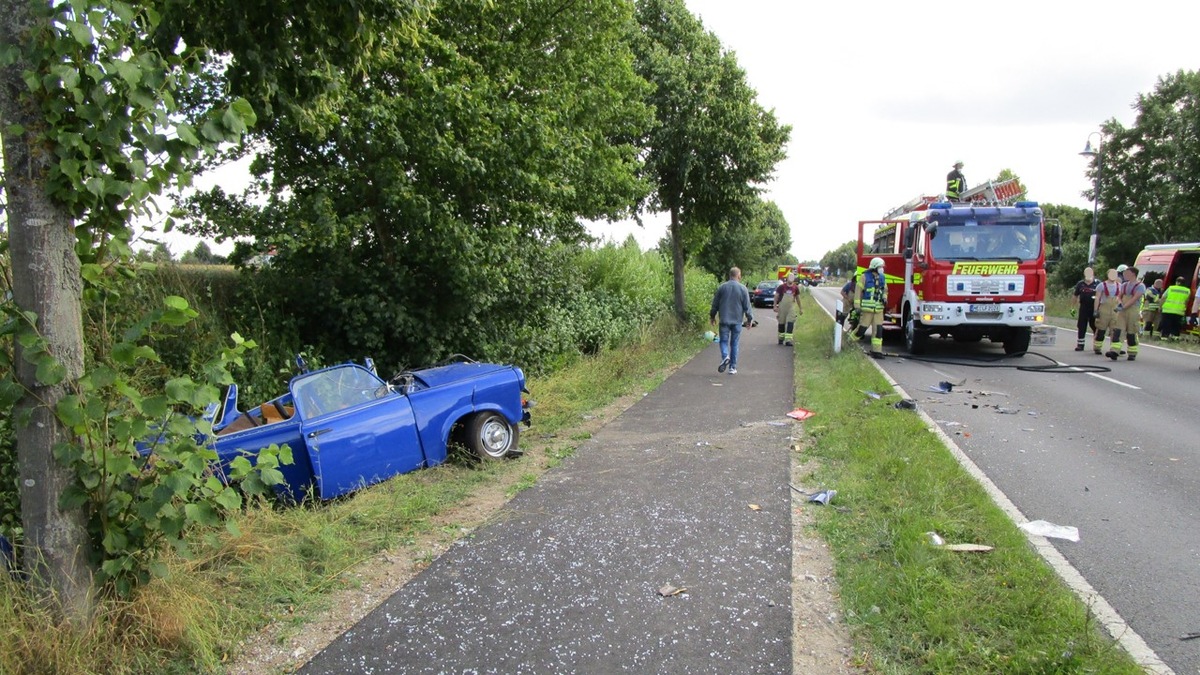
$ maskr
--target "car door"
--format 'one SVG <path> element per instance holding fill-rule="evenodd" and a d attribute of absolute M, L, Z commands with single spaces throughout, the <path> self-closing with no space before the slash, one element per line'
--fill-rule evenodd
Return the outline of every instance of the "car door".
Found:
<path fill-rule="evenodd" d="M 426 460 L 417 433 L 413 411 L 406 395 L 393 392 L 373 401 L 304 420 L 300 427 L 306 444 L 320 498 L 326 500 L 348 493 L 398 474 L 411 471 L 426 465 Z"/>

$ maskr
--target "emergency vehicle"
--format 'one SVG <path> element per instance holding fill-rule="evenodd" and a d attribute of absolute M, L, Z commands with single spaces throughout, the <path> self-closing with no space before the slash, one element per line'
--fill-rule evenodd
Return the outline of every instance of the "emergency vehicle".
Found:
<path fill-rule="evenodd" d="M 777 271 L 777 275 L 780 280 L 785 279 L 788 274 L 795 274 L 797 283 L 807 286 L 819 286 L 824 280 L 823 269 L 819 266 L 797 265 L 783 265 L 778 267 Z"/>
<path fill-rule="evenodd" d="M 1200 243 L 1171 243 L 1148 245 L 1138 254 L 1135 264 L 1148 288 L 1157 279 L 1163 279 L 1163 289 L 1172 285 L 1177 278 L 1183 277 L 1185 283 L 1191 290 L 1186 306 L 1185 316 L 1196 316 L 1192 310 L 1196 297 L 1200 267 Z M 1197 329 L 1192 326 L 1184 326 L 1185 331 L 1193 332 Z"/>
<path fill-rule="evenodd" d="M 1058 225 L 1047 226 L 1037 202 L 1019 201 L 1024 192 L 1015 179 L 984 184 L 963 193 L 959 202 L 949 202 L 936 196 L 921 196 L 889 212 L 883 219 L 859 221 L 858 272 L 864 271 L 873 257 L 882 258 L 889 287 L 885 310 L 885 328 L 902 330 L 907 351 L 914 354 L 924 353 L 934 335 L 964 342 L 988 341 L 1002 343 L 1006 354 L 1021 355 L 1034 345 L 1054 345 L 1054 329 L 1045 325 L 1047 243 L 1052 261 L 1061 255 L 1061 231 Z"/>

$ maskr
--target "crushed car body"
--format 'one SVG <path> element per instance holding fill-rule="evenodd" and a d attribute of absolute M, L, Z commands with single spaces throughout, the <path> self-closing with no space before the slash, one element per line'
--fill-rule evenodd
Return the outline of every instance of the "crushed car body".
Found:
<path fill-rule="evenodd" d="M 335 498 L 400 474 L 445 462 L 451 442 L 459 441 L 482 459 L 494 459 L 518 452 L 519 424 L 530 422 L 525 376 L 519 367 L 478 362 L 459 356 L 457 362 L 401 373 L 387 382 L 378 376 L 369 358 L 366 365 L 347 363 L 299 374 L 290 381 L 287 392 L 244 411 L 239 410 L 238 387 L 232 384 L 212 417 L 213 442 L 221 468 L 241 454 L 253 455 L 272 445 L 289 446 L 294 463 L 280 467 L 286 482 L 278 489 L 299 502 L 311 493 L 323 500 Z"/>

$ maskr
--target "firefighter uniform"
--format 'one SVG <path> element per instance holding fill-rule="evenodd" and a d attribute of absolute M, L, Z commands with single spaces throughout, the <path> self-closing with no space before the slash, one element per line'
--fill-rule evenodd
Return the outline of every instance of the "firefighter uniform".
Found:
<path fill-rule="evenodd" d="M 882 345 L 884 314 L 887 298 L 887 284 L 882 258 L 873 258 L 870 264 L 870 268 L 859 275 L 855 291 L 855 309 L 859 310 L 858 336 L 862 337 L 868 327 L 873 328 L 870 351 L 872 356 L 881 357 L 883 353 Z"/>
<path fill-rule="evenodd" d="M 1119 341 L 1123 333 L 1128 352 L 1127 360 L 1134 361 L 1138 353 L 1138 337 L 1142 300 L 1145 293 L 1145 285 L 1136 278 L 1136 268 L 1128 268 L 1125 273 L 1126 279 L 1121 285 L 1120 300 L 1117 310 L 1116 328 L 1114 332 L 1112 349 L 1105 355 L 1114 360 L 1119 356 L 1117 351 L 1120 347 Z"/>
<path fill-rule="evenodd" d="M 1143 325 L 1143 331 L 1148 335 L 1153 336 L 1154 329 L 1159 322 L 1161 315 L 1161 303 L 1163 292 L 1161 286 L 1162 280 L 1156 280 L 1152 286 L 1146 289 L 1146 293 L 1143 299 L 1142 314 L 1141 318 Z"/>
<path fill-rule="evenodd" d="M 793 342 L 793 333 L 795 318 L 802 313 L 799 296 L 799 288 L 794 276 L 789 274 L 785 282 L 777 287 L 775 295 L 775 308 L 777 313 L 778 333 L 778 344 L 792 346 Z"/>
<path fill-rule="evenodd" d="M 1096 290 L 1095 301 L 1096 332 L 1093 343 L 1094 353 L 1098 355 L 1102 353 L 1102 348 L 1107 332 L 1111 331 L 1115 333 L 1118 331 L 1116 319 L 1116 307 L 1119 302 L 1120 283 L 1114 280 L 1107 280 L 1100 283 Z M 1114 342 L 1120 339 L 1114 335 Z"/>

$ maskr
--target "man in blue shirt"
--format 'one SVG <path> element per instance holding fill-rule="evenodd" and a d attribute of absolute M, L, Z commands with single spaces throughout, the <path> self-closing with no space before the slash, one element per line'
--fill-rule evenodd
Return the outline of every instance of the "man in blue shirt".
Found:
<path fill-rule="evenodd" d="M 719 315 L 719 341 L 721 360 L 717 372 L 725 372 L 727 368 L 730 374 L 736 374 L 737 370 L 740 335 L 744 319 L 747 327 L 752 327 L 754 322 L 748 290 L 741 282 L 741 270 L 733 266 L 729 272 L 727 281 L 720 285 L 714 295 L 710 311 L 710 325 L 717 325 Z"/>

